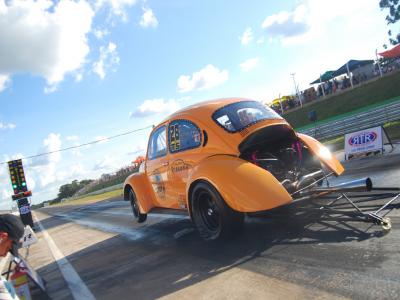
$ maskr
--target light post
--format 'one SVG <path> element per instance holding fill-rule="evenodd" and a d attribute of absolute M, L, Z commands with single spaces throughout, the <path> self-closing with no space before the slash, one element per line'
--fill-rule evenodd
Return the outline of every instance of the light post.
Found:
<path fill-rule="evenodd" d="M 301 108 L 302 106 L 302 100 L 299 94 L 298 88 L 295 80 L 295 74 L 297 73 L 291 73 L 290 75 L 292 76 L 295 88 L 296 95 L 299 100 L 300 104 Z"/>
<path fill-rule="evenodd" d="M 380 77 L 384 76 L 382 74 L 382 71 L 379 60 L 378 55 L 377 48 L 375 52 L 376 57 L 376 61 L 378 65 L 380 76 Z"/>

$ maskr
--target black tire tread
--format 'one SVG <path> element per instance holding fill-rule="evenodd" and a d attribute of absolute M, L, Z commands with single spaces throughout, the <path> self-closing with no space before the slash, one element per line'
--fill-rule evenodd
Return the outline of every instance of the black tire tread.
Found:
<path fill-rule="evenodd" d="M 202 238 L 207 241 L 216 240 L 223 240 L 228 238 L 241 229 L 244 219 L 244 214 L 236 211 L 229 207 L 215 187 L 205 181 L 201 181 L 196 184 L 193 189 L 190 197 L 193 219 L 199 233 Z M 215 201 L 221 215 L 221 226 L 220 230 L 216 233 L 210 232 L 204 224 L 202 218 L 196 210 L 197 205 L 196 205 L 195 201 L 199 201 L 196 198 L 196 193 L 201 189 L 206 190 L 211 193 Z"/>
<path fill-rule="evenodd" d="M 134 217 L 138 223 L 142 223 L 146 221 L 147 217 L 147 214 L 144 214 L 139 211 L 138 212 L 138 216 L 136 216 L 133 214 Z M 136 195 L 132 189 L 129 192 L 129 200 L 132 206 L 132 201 L 137 201 Z"/>

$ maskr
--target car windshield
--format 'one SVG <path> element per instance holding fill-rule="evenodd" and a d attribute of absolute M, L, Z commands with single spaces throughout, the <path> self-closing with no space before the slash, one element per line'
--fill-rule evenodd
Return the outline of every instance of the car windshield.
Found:
<path fill-rule="evenodd" d="M 282 117 L 274 111 L 268 107 L 256 101 L 242 101 L 225 106 L 215 111 L 212 117 L 215 122 L 229 132 L 234 133 L 242 130 L 247 127 L 252 125 L 260 121 L 268 119 L 282 119 Z"/>

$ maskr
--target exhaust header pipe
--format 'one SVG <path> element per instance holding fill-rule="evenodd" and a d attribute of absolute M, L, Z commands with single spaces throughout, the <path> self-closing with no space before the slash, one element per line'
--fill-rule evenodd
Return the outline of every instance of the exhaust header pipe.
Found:
<path fill-rule="evenodd" d="M 364 179 L 359 179 L 352 181 L 339 184 L 335 186 L 327 187 L 314 187 L 301 193 L 302 194 L 313 194 L 320 193 L 327 194 L 335 192 L 362 192 L 371 191 L 373 188 L 372 180 L 369 178 L 362 178 Z"/>
<path fill-rule="evenodd" d="M 324 177 L 324 174 L 322 170 L 317 171 L 303 176 L 296 182 L 294 184 L 294 189 L 297 190 L 298 190 L 310 184 L 311 184 Z"/>

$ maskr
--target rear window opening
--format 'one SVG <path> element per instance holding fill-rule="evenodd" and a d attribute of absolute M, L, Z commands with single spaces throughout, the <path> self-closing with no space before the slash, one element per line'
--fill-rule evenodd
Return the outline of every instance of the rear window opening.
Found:
<path fill-rule="evenodd" d="M 255 101 L 240 101 L 242 102 L 233 103 L 223 107 L 217 110 L 212 116 L 213 120 L 220 126 L 230 133 L 235 133 L 241 131 L 241 130 L 263 120 L 274 119 L 282 119 L 282 117 L 270 108 L 265 106 L 259 102 Z"/>

